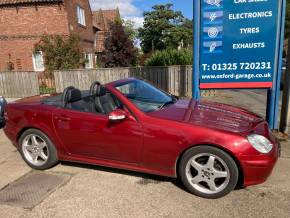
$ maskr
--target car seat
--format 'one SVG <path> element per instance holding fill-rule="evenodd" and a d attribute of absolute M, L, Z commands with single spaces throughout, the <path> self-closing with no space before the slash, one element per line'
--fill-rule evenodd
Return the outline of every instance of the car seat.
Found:
<path fill-rule="evenodd" d="M 97 111 L 104 114 L 108 114 L 117 108 L 117 106 L 111 94 L 107 92 L 106 88 L 104 86 L 100 85 L 99 85 L 96 90 L 95 99 L 95 106 Z"/>
<path fill-rule="evenodd" d="M 82 95 L 80 90 L 75 88 L 71 86 L 71 87 L 66 88 L 63 93 L 62 100 L 62 106 L 69 109 L 81 111 L 88 112 L 90 111 L 90 107 L 88 103 L 82 100 Z"/>

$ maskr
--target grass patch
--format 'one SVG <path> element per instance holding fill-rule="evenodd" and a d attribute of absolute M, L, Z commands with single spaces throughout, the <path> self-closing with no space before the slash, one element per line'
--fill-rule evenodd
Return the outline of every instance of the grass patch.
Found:
<path fill-rule="evenodd" d="M 56 93 L 56 89 L 55 88 L 51 88 L 46 86 L 40 86 L 40 93 L 41 95 L 45 94 L 49 94 Z"/>

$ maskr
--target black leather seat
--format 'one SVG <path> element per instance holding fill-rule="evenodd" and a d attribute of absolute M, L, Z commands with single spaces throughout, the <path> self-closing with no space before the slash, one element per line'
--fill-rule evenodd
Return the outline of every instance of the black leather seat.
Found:
<path fill-rule="evenodd" d="M 90 110 L 90 105 L 86 102 L 82 100 L 82 95 L 80 90 L 73 87 L 69 87 L 64 90 L 62 98 L 63 106 L 65 108 L 71 109 L 74 110 L 89 112 Z"/>
<path fill-rule="evenodd" d="M 99 113 L 108 114 L 117 108 L 117 106 L 111 94 L 107 92 L 106 88 L 104 86 L 100 85 L 97 88 L 95 98 L 95 105 L 96 109 Z"/>

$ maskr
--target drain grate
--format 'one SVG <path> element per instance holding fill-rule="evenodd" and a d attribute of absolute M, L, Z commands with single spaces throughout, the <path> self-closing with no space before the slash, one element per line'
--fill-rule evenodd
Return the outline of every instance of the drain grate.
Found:
<path fill-rule="evenodd" d="M 7 186 L 7 187 L 0 191 L 0 204 L 3 204 L 25 208 L 32 208 L 37 205 L 43 200 L 58 187 L 64 184 L 69 180 L 70 176 L 61 174 L 52 174 L 37 172 L 32 172 L 23 177 Z"/>

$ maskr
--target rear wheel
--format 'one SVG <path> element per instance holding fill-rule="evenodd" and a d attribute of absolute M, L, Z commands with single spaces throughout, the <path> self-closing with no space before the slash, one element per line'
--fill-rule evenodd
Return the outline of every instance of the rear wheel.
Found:
<path fill-rule="evenodd" d="M 36 129 L 29 129 L 22 134 L 19 140 L 20 150 L 22 157 L 27 164 L 34 169 L 41 170 L 49 169 L 50 168 L 56 164 L 57 164 L 58 160 L 56 148 L 47 135 L 46 135 L 42 132 Z"/>
<path fill-rule="evenodd" d="M 221 150 L 214 147 L 206 146 L 198 146 L 192 148 L 185 152 L 180 162 L 179 169 L 180 176 L 183 183 L 188 190 L 192 193 L 198 196 L 212 199 L 222 197 L 229 193 L 236 187 L 238 180 L 238 168 L 235 162 L 230 155 Z"/>

